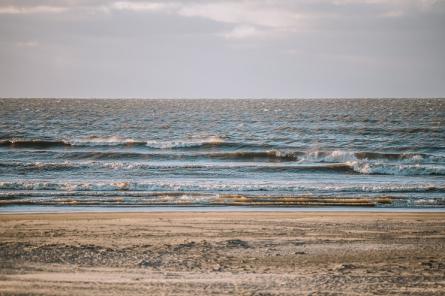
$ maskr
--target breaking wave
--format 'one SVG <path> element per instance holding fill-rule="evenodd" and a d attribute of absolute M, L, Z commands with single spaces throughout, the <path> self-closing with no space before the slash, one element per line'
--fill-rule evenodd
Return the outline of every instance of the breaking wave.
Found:
<path fill-rule="evenodd" d="M 236 143 L 226 142 L 223 138 L 215 136 L 200 138 L 194 138 L 182 140 L 181 139 L 168 141 L 156 140 L 144 140 L 120 137 L 116 136 L 105 137 L 99 136 L 89 136 L 89 137 L 59 140 L 49 140 L 33 139 L 29 140 L 23 139 L 6 139 L 0 140 L 0 146 L 12 148 L 33 148 L 37 149 L 63 147 L 72 147 L 117 146 L 135 146 L 146 147 L 156 149 L 194 148 L 195 147 L 226 147 L 249 146 L 249 144 Z"/>
<path fill-rule="evenodd" d="M 373 160 L 408 162 L 418 163 L 423 162 L 445 162 L 445 156 L 434 155 L 423 153 L 395 152 L 361 151 L 335 150 L 298 150 L 292 147 L 275 147 L 268 143 L 231 142 L 217 136 L 212 136 L 208 137 L 172 140 L 144 140 L 114 136 L 107 137 L 95 136 L 91 136 L 74 139 L 49 140 L 45 139 L 6 139 L 0 140 L 0 147 L 48 149 L 60 147 L 70 147 L 89 148 L 105 146 L 145 147 L 158 150 L 187 150 L 187 148 L 219 148 L 216 151 L 200 153 L 199 149 L 192 150 L 198 155 L 237 159 L 250 158 L 264 158 L 293 161 L 341 162 L 360 160 Z M 234 148 L 229 150 L 223 150 L 226 148 Z M 110 151 L 104 151 L 105 154 Z"/>
<path fill-rule="evenodd" d="M 91 146 L 114 145 L 122 145 L 143 144 L 143 142 L 135 140 L 136 139 L 118 137 L 118 136 L 103 137 L 99 136 L 90 136 L 88 137 L 65 141 L 71 144 L 73 146 Z"/>
<path fill-rule="evenodd" d="M 236 143 L 227 143 L 220 137 L 214 136 L 210 136 L 212 137 L 208 137 L 201 139 L 180 140 L 166 141 L 156 141 L 154 140 L 146 142 L 146 146 L 153 148 L 160 149 L 186 148 L 198 147 L 215 146 L 220 146 L 222 147 L 227 146 L 231 146 Z"/>
<path fill-rule="evenodd" d="M 413 163 L 428 162 L 441 162 L 445 161 L 445 157 L 441 156 L 419 153 L 392 153 L 372 152 L 360 151 L 360 152 L 340 150 L 328 151 L 324 151 L 317 150 L 304 153 L 300 160 L 304 160 L 324 162 L 344 162 L 360 160 L 365 161 L 367 160 L 372 161 L 376 160 L 387 161 L 409 162 Z"/>
<path fill-rule="evenodd" d="M 407 176 L 430 175 L 445 175 L 445 166 L 434 165 L 408 164 L 394 164 L 374 163 L 355 161 L 346 163 L 355 171 L 361 174 L 376 175 L 392 175 Z"/>
<path fill-rule="evenodd" d="M 350 192 L 375 193 L 431 192 L 445 192 L 445 185 L 424 183 L 400 184 L 385 183 L 379 184 L 316 183 L 305 183 L 284 181 L 280 182 L 270 182 L 262 180 L 258 180 L 254 182 L 245 182 L 241 180 L 237 180 L 228 182 L 221 182 L 207 179 L 203 179 L 198 182 L 196 180 L 162 179 L 141 182 L 117 181 L 78 182 L 74 181 L 64 182 L 57 182 L 33 180 L 21 181 L 6 181 L 0 182 L 0 190 L 21 190 L 64 191 L 72 192 L 83 191 L 93 191 L 98 192 L 105 191 L 166 192 L 205 192 L 209 193 L 214 192 L 236 192 L 240 191 L 251 192 L 255 191 L 264 192 L 276 192 L 280 191 L 295 192 L 320 192 L 325 191 L 333 193 Z"/>
<path fill-rule="evenodd" d="M 45 170 L 51 171 L 77 169 L 85 170 L 90 169 L 94 170 L 101 169 L 124 170 L 157 170 L 161 169 L 165 172 L 166 170 L 173 171 L 180 169 L 187 169 L 191 170 L 198 169 L 205 169 L 209 171 L 209 175 L 214 169 L 244 170 L 249 170 L 259 172 L 292 172 L 296 173 L 300 172 L 305 173 L 328 172 L 344 172 L 353 173 L 353 169 L 347 164 L 331 164 L 309 165 L 304 165 L 296 163 L 279 164 L 266 162 L 212 162 L 208 163 L 188 162 L 145 162 L 123 161 L 85 161 L 79 162 L 65 161 L 63 162 L 31 162 L 27 163 L 15 162 L 6 162 L 0 163 L 0 168 L 4 167 L 14 169 L 21 169 L 29 172 L 34 170 L 38 171 Z"/>
<path fill-rule="evenodd" d="M 374 175 L 391 175 L 410 176 L 433 175 L 440 176 L 445 175 L 444 157 L 439 155 L 407 153 L 387 153 L 343 151 L 339 150 L 331 151 L 309 151 L 275 150 L 215 151 L 147 151 L 121 150 L 91 151 L 87 149 L 83 150 L 65 150 L 58 151 L 47 151 L 45 156 L 54 161 L 40 161 L 28 162 L 12 161 L 0 162 L 0 168 L 11 170 L 50 170 L 107 168 L 112 169 L 139 170 L 160 168 L 174 170 L 175 168 L 182 169 L 195 169 L 204 168 L 209 170 L 214 169 L 248 169 L 260 172 L 283 172 L 296 173 L 303 172 L 340 173 Z"/>

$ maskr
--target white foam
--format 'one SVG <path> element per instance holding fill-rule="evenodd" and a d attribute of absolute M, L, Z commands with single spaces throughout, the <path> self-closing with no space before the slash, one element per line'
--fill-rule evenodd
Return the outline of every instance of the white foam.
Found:
<path fill-rule="evenodd" d="M 141 191 L 167 192 L 171 191 L 188 192 L 250 192 L 248 191 L 303 193 L 312 194 L 317 194 L 317 192 L 330 192 L 334 193 L 343 192 L 366 192 L 370 193 L 377 192 L 413 192 L 436 191 L 445 191 L 445 184 L 436 182 L 432 183 L 420 182 L 398 183 L 388 182 L 383 183 L 349 182 L 312 182 L 314 181 L 305 182 L 301 180 L 277 180 L 271 181 L 267 180 L 237 179 L 229 179 L 225 180 L 217 179 L 149 179 L 151 180 L 135 182 L 125 180 L 115 181 L 104 181 L 86 182 L 76 181 L 56 182 L 41 180 L 11 181 L 4 181 L 0 182 L 0 190 L 34 190 L 77 191 Z"/>
<path fill-rule="evenodd" d="M 346 163 L 355 171 L 362 174 L 371 174 L 394 175 L 410 176 L 423 175 L 445 175 L 445 166 L 441 165 L 421 164 L 401 164 L 379 163 L 374 163 L 366 161 L 351 161 Z"/>
<path fill-rule="evenodd" d="M 86 145 L 90 144 L 92 145 L 96 145 L 100 144 L 101 145 L 105 144 L 106 145 L 129 144 L 138 142 L 137 140 L 129 138 L 124 138 L 116 136 L 103 137 L 101 136 L 89 136 L 91 137 L 80 138 L 69 141 L 67 141 L 73 145 Z"/>
<path fill-rule="evenodd" d="M 200 146 L 208 144 L 215 145 L 219 144 L 224 143 L 224 141 L 221 137 L 215 136 L 212 136 L 204 138 L 199 138 L 187 140 L 183 140 L 161 141 L 157 141 L 155 140 L 147 141 L 146 144 L 148 147 L 160 149 L 179 148 L 191 147 Z"/>

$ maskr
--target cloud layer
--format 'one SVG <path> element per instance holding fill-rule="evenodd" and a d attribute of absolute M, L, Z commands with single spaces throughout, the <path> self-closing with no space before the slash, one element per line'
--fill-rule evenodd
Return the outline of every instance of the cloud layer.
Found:
<path fill-rule="evenodd" d="M 163 1 L 46 0 L 20 1 L 5 0 L 0 3 L 0 61 L 8 67 L 0 71 L 3 96 L 179 96 L 183 97 L 268 96 L 292 97 L 319 96 L 427 96 L 445 95 L 444 78 L 444 54 L 445 0 L 305 0 L 207 1 L 203 0 Z M 132 73 L 132 80 L 117 86 L 117 82 Z M 43 68 L 45 73 L 36 75 Z"/>

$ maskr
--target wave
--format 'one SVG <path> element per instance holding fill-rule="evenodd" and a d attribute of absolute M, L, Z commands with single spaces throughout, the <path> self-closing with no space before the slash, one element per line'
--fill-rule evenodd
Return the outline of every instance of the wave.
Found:
<path fill-rule="evenodd" d="M 60 159 L 73 159 L 80 160 L 84 159 L 101 160 L 123 160 L 127 159 L 138 160 L 154 160 L 191 159 L 208 159 L 223 160 L 244 161 L 248 160 L 261 162 L 268 161 L 274 162 L 279 161 L 288 162 L 300 160 L 298 155 L 304 155 L 304 152 L 286 152 L 275 150 L 251 151 L 216 152 L 207 152 L 197 151 L 193 152 L 179 151 L 170 152 L 166 151 L 154 152 L 148 152 L 108 151 L 63 151 L 54 152 L 53 157 Z"/>
<path fill-rule="evenodd" d="M 99 136 L 89 136 L 89 137 L 59 140 L 47 140 L 33 139 L 29 140 L 17 139 L 6 139 L 0 140 L 0 146 L 12 148 L 33 148 L 38 149 L 64 147 L 90 147 L 113 146 L 138 147 L 145 147 L 153 149 L 168 149 L 191 148 L 200 148 L 219 147 L 223 148 L 246 147 L 267 147 L 270 145 L 265 145 L 250 143 L 229 142 L 220 137 L 214 136 L 199 138 L 168 140 L 144 140 L 114 136 L 105 137 Z"/>
<path fill-rule="evenodd" d="M 163 149 L 184 148 L 202 147 L 215 146 L 222 146 L 220 147 L 236 145 L 236 143 L 228 143 L 220 137 L 216 136 L 211 136 L 206 138 L 198 139 L 182 140 L 162 141 L 158 141 L 154 140 L 145 142 L 147 147 L 158 149 Z"/>
<path fill-rule="evenodd" d="M 256 151 L 252 150 L 225 152 L 201 151 L 152 151 L 130 150 L 92 150 L 88 149 L 82 150 L 78 149 L 76 150 L 62 150 L 58 151 L 47 150 L 41 155 L 52 159 L 70 160 L 124 160 L 128 159 L 137 160 L 161 160 L 184 159 L 204 159 L 229 160 L 235 160 L 244 161 L 248 160 L 255 161 L 295 161 L 299 159 L 298 155 L 303 155 L 305 152 L 286 152 L 275 150 L 264 150 Z"/>
<path fill-rule="evenodd" d="M 105 152 L 97 151 L 78 151 L 74 152 L 64 152 L 56 156 L 57 158 L 62 159 L 85 160 L 124 160 L 128 159 L 137 160 L 149 160 L 157 157 L 161 158 L 164 156 L 149 153 L 129 152 L 109 151 Z"/>
<path fill-rule="evenodd" d="M 172 173 L 175 169 L 182 173 L 192 172 L 197 169 L 205 169 L 211 174 L 224 169 L 240 172 L 276 173 L 280 172 L 295 173 L 329 173 L 375 175 L 419 176 L 423 175 L 440 176 L 445 175 L 445 165 L 442 161 L 438 163 L 422 162 L 414 157 L 409 161 L 397 161 L 358 159 L 352 154 L 331 154 L 323 157 L 313 158 L 299 158 L 294 154 L 284 154 L 273 151 L 213 153 L 143 153 L 121 152 L 92 152 L 81 151 L 77 152 L 65 152 L 48 156 L 52 161 L 36 161 L 32 162 L 12 161 L 0 162 L 0 168 L 3 172 L 24 171 L 59 171 L 75 169 L 84 170 L 86 174 L 90 170 L 104 169 L 121 170 L 131 170 L 139 175 L 152 174 L 147 170 L 163 170 L 162 173 Z M 53 161 L 59 158 L 61 161 Z"/>
<path fill-rule="evenodd" d="M 89 159 L 152 159 L 157 158 L 161 159 L 182 158 L 204 158 L 227 159 L 231 160 L 280 161 L 318 162 L 325 163 L 344 163 L 350 161 L 378 161 L 391 162 L 414 163 L 445 163 L 445 156 L 422 153 L 393 153 L 358 151 L 336 150 L 331 151 L 319 150 L 311 150 L 307 151 L 303 150 L 283 149 L 267 149 L 267 147 L 257 147 L 251 144 L 235 143 L 223 143 L 227 146 L 218 146 L 216 150 L 176 150 L 168 149 L 164 151 L 120 150 L 77 149 L 75 150 L 45 150 L 49 153 L 54 153 L 54 157 L 60 158 Z M 38 146 L 45 148 L 51 145 L 67 146 L 72 145 L 65 142 L 39 142 L 32 141 L 28 142 L 18 142 L 18 145 Z M 200 147 L 206 147 L 207 142 L 199 142 Z M 235 150 L 223 150 L 227 147 L 235 148 Z M 3 142 L 4 145 L 13 145 L 9 142 Z M 175 142 L 175 147 L 179 148 L 179 144 Z M 193 147 L 190 142 L 187 148 Z"/>
<path fill-rule="evenodd" d="M 304 152 L 300 160 L 304 160 L 324 162 L 343 162 L 359 160 L 379 160 L 392 161 L 415 162 L 445 162 L 445 157 L 441 156 L 434 155 L 422 153 L 387 153 L 381 152 L 355 151 L 339 150 L 329 151 L 316 150 L 312 151 Z"/>
<path fill-rule="evenodd" d="M 259 160 L 263 159 L 273 161 L 296 161 L 302 163 L 330 163 L 350 165 L 352 162 L 356 162 L 352 167 L 355 171 L 357 167 L 356 163 L 372 163 L 376 161 L 380 161 L 391 165 L 391 163 L 422 164 L 440 164 L 445 163 L 445 156 L 440 156 L 421 153 L 392 153 L 370 152 L 359 152 L 339 150 L 329 151 L 322 151 L 318 150 L 312 151 L 273 150 L 272 150 L 265 151 L 245 151 L 208 154 L 208 156 L 212 157 L 232 159 L 248 159 Z M 442 168 L 436 168 L 436 172 L 440 172 Z M 357 170 L 357 172 L 365 172 L 362 170 Z M 401 167 L 402 170 L 409 167 Z"/>
<path fill-rule="evenodd" d="M 34 180 L 18 181 L 6 181 L 0 182 L 0 190 L 56 191 L 77 192 L 120 192 L 139 192 L 194 192 L 207 193 L 230 192 L 303 192 L 313 194 L 317 194 L 321 192 L 327 192 L 331 194 L 338 193 L 411 193 L 432 192 L 445 193 L 445 184 L 425 183 L 412 183 L 408 184 L 392 183 L 382 183 L 378 184 L 366 183 L 351 184 L 349 183 L 302 183 L 298 181 L 292 181 L 286 180 L 273 182 L 262 180 L 226 180 L 226 181 L 207 179 L 153 179 L 149 181 L 134 182 L 125 180 L 119 181 L 100 181 L 92 182 L 74 181 L 58 182 Z"/>
<path fill-rule="evenodd" d="M 106 137 L 90 136 L 90 137 L 68 140 L 52 140 L 32 139 L 28 140 L 24 139 L 6 139 L 0 140 L 0 146 L 12 148 L 33 148 L 37 149 L 52 148 L 62 147 L 85 146 L 108 146 L 133 145 L 145 145 L 146 142 L 134 140 L 135 139 L 115 137 L 117 136 Z"/>
<path fill-rule="evenodd" d="M 188 162 L 152 162 L 114 161 L 110 162 L 106 161 L 88 161 L 74 162 L 70 161 L 58 162 L 42 162 L 0 162 L 0 168 L 5 167 L 13 170 L 17 169 L 27 171 L 53 171 L 79 169 L 85 171 L 89 169 L 95 170 L 99 169 L 126 170 L 140 170 L 140 174 L 149 173 L 147 170 L 162 170 L 165 172 L 171 173 L 177 170 L 199 170 L 203 169 L 208 170 L 210 175 L 215 170 L 221 170 L 225 169 L 235 171 L 239 170 L 246 171 L 251 171 L 269 173 L 269 172 L 310 173 L 335 172 L 352 173 L 355 171 L 347 164 L 330 164 L 308 165 L 303 165 L 296 163 L 280 164 L 264 162 L 212 162 L 208 163 Z"/>
<path fill-rule="evenodd" d="M 68 147 L 72 145 L 68 142 L 61 140 L 56 141 L 48 140 L 17 140 L 11 139 L 13 140 L 0 140 L 0 146 L 12 148 L 31 148 L 42 149 L 56 147 Z"/>
<path fill-rule="evenodd" d="M 68 140 L 67 139 L 57 140 L 45 140 L 33 139 L 29 140 L 15 139 L 6 139 L 0 140 L 0 146 L 12 148 L 24 148 L 47 149 L 62 147 L 78 147 L 80 148 L 108 146 L 117 146 L 145 148 L 160 150 L 187 150 L 191 148 L 195 151 L 197 156 L 233 159 L 260 159 L 262 158 L 272 160 L 330 162 L 337 163 L 343 163 L 348 161 L 365 160 L 380 160 L 419 163 L 424 162 L 438 163 L 445 162 L 445 156 L 441 156 L 423 153 L 401 152 L 358 151 L 340 150 L 322 150 L 318 149 L 308 150 L 297 150 L 291 147 L 275 147 L 274 145 L 265 143 L 239 142 L 231 142 L 217 136 L 213 136 L 200 138 L 194 138 L 183 140 L 143 140 L 113 136 L 108 137 L 94 136 Z M 107 153 L 114 153 L 118 156 L 119 151 L 85 151 L 88 153 L 96 153 L 99 158 L 103 152 L 105 157 Z M 215 148 L 222 149 L 212 152 L 206 152 L 199 154 L 201 148 Z M 142 153 L 125 151 L 127 152 L 122 152 L 123 157 L 127 153 L 129 157 L 141 155 Z M 231 148 L 233 151 L 223 151 L 227 148 Z M 198 148 L 196 152 L 194 148 Z"/>
<path fill-rule="evenodd" d="M 361 162 L 356 161 L 346 163 L 356 172 L 361 174 L 376 175 L 396 175 L 407 176 L 430 175 L 436 175 L 441 176 L 445 175 L 445 166 L 431 165 L 424 165 L 416 164 L 412 165 L 400 164 L 389 164 L 377 163 Z"/>
<path fill-rule="evenodd" d="M 304 152 L 294 151 L 267 150 L 263 150 L 261 151 L 244 151 L 222 152 L 212 152 L 208 153 L 196 154 L 202 157 L 216 158 L 218 159 L 241 160 L 256 160 L 260 161 L 264 160 L 275 161 L 295 161 L 299 160 L 299 156 L 304 155 Z"/>
<path fill-rule="evenodd" d="M 116 136 L 111 136 L 107 137 L 101 136 L 90 136 L 88 137 L 70 140 L 65 141 L 69 143 L 73 146 L 92 146 L 113 145 L 111 146 L 120 145 L 140 145 L 145 143 L 143 141 L 139 141 L 131 138 L 124 138 Z"/>
<path fill-rule="evenodd" d="M 5 167 L 22 169 L 27 171 L 36 170 L 40 171 L 43 170 L 52 170 L 50 171 L 57 170 L 63 170 L 75 168 L 84 168 L 88 167 L 88 165 L 84 165 L 77 163 L 69 162 L 67 161 L 59 163 L 55 162 L 42 162 L 38 161 L 40 162 L 31 162 L 27 163 L 19 162 L 12 162 L 0 163 L 0 167 Z"/>

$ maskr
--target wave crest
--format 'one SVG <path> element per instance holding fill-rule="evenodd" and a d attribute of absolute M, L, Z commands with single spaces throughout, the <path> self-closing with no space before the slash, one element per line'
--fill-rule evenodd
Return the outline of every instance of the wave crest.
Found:
<path fill-rule="evenodd" d="M 145 142 L 146 146 L 157 149 L 161 149 L 184 148 L 201 147 L 208 146 L 220 146 L 226 142 L 221 137 L 215 136 L 210 136 L 210 137 L 199 139 L 200 138 L 195 139 L 185 140 L 162 141 L 153 140 Z"/>
<path fill-rule="evenodd" d="M 76 139 L 67 141 L 69 143 L 74 146 L 91 145 L 115 145 L 136 144 L 141 143 L 141 142 L 131 138 L 125 138 L 117 136 L 88 136 L 90 137 Z"/>
<path fill-rule="evenodd" d="M 12 139 L 9 139 L 5 140 L 0 140 L 0 146 L 8 147 L 13 148 L 39 148 L 41 149 L 46 148 L 57 147 L 61 147 L 72 146 L 69 142 L 61 140 L 55 140 L 57 141 L 49 140 L 28 140 Z"/>
<path fill-rule="evenodd" d="M 243 145 L 238 143 L 227 143 L 222 137 L 216 136 L 209 136 L 211 137 L 171 140 L 145 140 L 121 137 L 119 136 L 94 136 L 71 139 L 57 140 L 31 139 L 6 139 L 0 140 L 0 146 L 10 147 L 11 148 L 34 148 L 38 149 L 47 148 L 53 148 L 62 146 L 66 147 L 73 146 L 118 146 L 122 145 L 129 146 L 143 146 L 156 149 L 190 148 L 192 147 L 221 146 L 225 145 L 230 146 Z"/>
<path fill-rule="evenodd" d="M 302 183 L 297 180 L 293 181 L 271 182 L 263 180 L 252 181 L 234 180 L 227 182 L 220 182 L 202 179 L 198 183 L 196 180 L 162 179 L 153 179 L 149 181 L 135 182 L 125 180 L 119 181 L 107 181 L 85 182 L 74 181 L 60 182 L 56 182 L 41 180 L 7 181 L 0 181 L 0 190 L 7 190 L 55 191 L 78 192 L 108 192 L 112 191 L 157 192 L 173 191 L 178 192 L 204 192 L 208 193 L 217 192 L 238 192 L 243 191 L 274 192 L 280 191 L 291 192 L 311 192 L 315 193 L 319 192 L 342 193 L 354 192 L 371 193 L 392 193 L 415 192 L 445 192 L 445 185 L 441 184 L 427 183 L 394 184 L 390 182 L 378 184 L 364 184 L 358 183 L 354 184 L 342 183 Z"/>
<path fill-rule="evenodd" d="M 405 176 L 428 175 L 445 175 L 445 166 L 432 165 L 410 164 L 398 164 L 376 163 L 365 162 L 355 161 L 346 163 L 355 171 L 361 174 L 378 175 L 400 175 Z"/>

